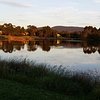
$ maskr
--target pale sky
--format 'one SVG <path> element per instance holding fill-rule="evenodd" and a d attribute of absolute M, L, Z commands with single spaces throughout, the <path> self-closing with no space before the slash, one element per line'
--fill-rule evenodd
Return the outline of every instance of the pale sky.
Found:
<path fill-rule="evenodd" d="M 66 26 L 87 26 L 91 25 L 97 27 L 97 28 L 100 27 L 100 0 L 0 0 L 0 24 L 7 23 L 11 23 L 15 25 L 25 26 L 30 25 L 28 24 L 34 25 L 38 27 L 42 26 L 46 26 L 48 25 L 52 27 L 53 26 L 59 25 Z"/>

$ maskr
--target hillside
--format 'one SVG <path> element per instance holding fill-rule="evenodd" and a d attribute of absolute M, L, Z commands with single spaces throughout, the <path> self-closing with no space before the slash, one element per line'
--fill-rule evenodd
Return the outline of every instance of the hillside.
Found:
<path fill-rule="evenodd" d="M 65 31 L 72 32 L 76 32 L 74 31 L 80 32 L 78 31 L 83 31 L 84 28 L 83 27 L 79 27 L 67 26 L 55 26 L 51 28 L 59 32 Z"/>

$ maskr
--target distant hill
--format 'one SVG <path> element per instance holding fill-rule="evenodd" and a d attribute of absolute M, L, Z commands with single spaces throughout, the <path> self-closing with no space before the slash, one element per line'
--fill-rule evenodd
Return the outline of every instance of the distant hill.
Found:
<path fill-rule="evenodd" d="M 55 26 L 51 28 L 59 32 L 66 31 L 71 32 L 69 33 L 73 32 L 78 31 L 76 32 L 83 31 L 85 29 L 83 27 L 79 27 L 67 26 Z"/>

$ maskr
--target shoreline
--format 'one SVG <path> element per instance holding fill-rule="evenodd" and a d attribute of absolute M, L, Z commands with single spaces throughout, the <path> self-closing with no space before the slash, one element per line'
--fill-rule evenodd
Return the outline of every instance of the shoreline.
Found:
<path fill-rule="evenodd" d="M 47 38 L 43 37 L 29 36 L 19 36 L 5 35 L 0 35 L 0 40 L 4 40 L 13 41 L 28 41 L 41 40 L 64 40 L 69 41 L 73 41 L 77 42 L 75 41 L 81 42 L 83 40 L 79 39 L 74 39 L 61 37 L 56 37 L 58 38 L 53 37 L 49 37 Z"/>

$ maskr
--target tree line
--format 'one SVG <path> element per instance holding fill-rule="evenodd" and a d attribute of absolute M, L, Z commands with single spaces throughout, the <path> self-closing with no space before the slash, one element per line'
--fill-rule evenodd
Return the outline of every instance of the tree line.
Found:
<path fill-rule="evenodd" d="M 86 40 L 89 40 L 91 42 L 96 42 L 94 41 L 100 42 L 100 28 L 98 29 L 95 27 L 90 26 L 86 26 L 84 29 L 84 31 L 82 33 L 82 38 Z"/>
<path fill-rule="evenodd" d="M 56 37 L 57 32 L 54 30 L 53 30 L 48 26 L 43 27 L 39 28 L 35 27 L 37 26 L 32 25 L 28 25 L 26 29 L 24 27 L 12 25 L 11 23 L 7 23 L 9 24 L 6 23 L 2 25 L 0 25 L 0 34 L 3 35 L 7 35 L 22 36 L 32 36 L 45 37 L 45 38 L 50 37 Z"/>
<path fill-rule="evenodd" d="M 50 26 L 46 26 L 42 27 L 39 28 L 33 25 L 28 25 L 26 29 L 24 27 L 12 25 L 11 23 L 5 23 L 2 25 L 0 25 L 0 35 L 7 35 L 22 36 L 34 36 L 38 37 L 51 38 L 59 38 L 57 37 L 61 38 L 76 39 L 90 40 L 92 41 L 96 40 L 100 40 L 100 27 L 98 30 L 96 27 L 90 26 L 86 26 L 83 31 L 76 31 L 71 33 L 67 31 L 58 32 L 57 30 L 53 30 Z"/>

